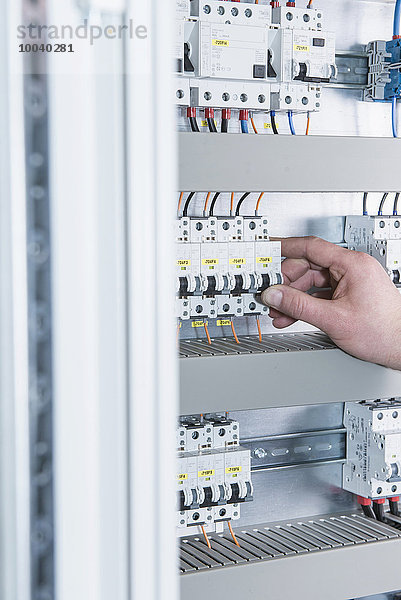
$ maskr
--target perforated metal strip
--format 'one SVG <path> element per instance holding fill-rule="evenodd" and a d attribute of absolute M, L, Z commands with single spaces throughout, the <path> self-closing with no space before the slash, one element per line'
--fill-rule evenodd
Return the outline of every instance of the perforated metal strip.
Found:
<path fill-rule="evenodd" d="M 180 543 L 180 570 L 182 574 L 256 561 L 278 559 L 300 554 L 374 542 L 383 542 L 390 539 L 401 538 L 401 533 L 387 525 L 354 513 L 339 515 L 331 515 L 301 520 L 234 529 L 240 548 L 236 545 L 229 533 L 209 535 L 212 548 L 208 548 L 203 537 L 193 536 L 182 539 Z"/>
<path fill-rule="evenodd" d="M 188 340 L 180 342 L 180 357 L 184 358 L 231 355 L 254 354 L 300 351 L 309 351 L 331 349 L 336 347 L 327 336 L 319 332 L 313 332 L 309 333 L 300 333 L 274 334 L 264 335 L 261 343 L 258 337 L 254 336 L 240 336 L 238 345 L 233 338 L 213 338 L 210 346 L 207 341 L 200 339 Z"/>

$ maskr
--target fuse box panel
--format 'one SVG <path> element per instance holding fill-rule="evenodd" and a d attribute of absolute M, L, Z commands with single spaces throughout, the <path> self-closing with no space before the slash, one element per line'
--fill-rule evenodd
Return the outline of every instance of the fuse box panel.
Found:
<path fill-rule="evenodd" d="M 356 403 L 346 403 L 345 408 L 344 424 L 347 430 L 347 456 L 343 471 L 343 483 L 344 489 L 364 498 L 377 499 L 398 496 L 401 489 L 401 399 L 396 399 Z"/>

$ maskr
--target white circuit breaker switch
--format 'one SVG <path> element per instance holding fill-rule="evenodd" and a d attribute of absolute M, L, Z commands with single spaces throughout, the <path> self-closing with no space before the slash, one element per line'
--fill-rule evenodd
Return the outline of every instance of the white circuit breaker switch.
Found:
<path fill-rule="evenodd" d="M 391 216 L 387 217 L 381 216 L 350 216 L 346 218 L 345 231 L 345 240 L 349 249 L 366 253 L 376 258 L 397 285 L 401 283 L 401 253 L 400 218 Z"/>
<path fill-rule="evenodd" d="M 184 25 L 184 21 L 176 21 L 175 26 L 175 41 L 173 49 L 174 72 L 179 75 L 184 73 L 184 36 L 185 30 Z"/>
<path fill-rule="evenodd" d="M 241 3 L 210 0 L 191 0 L 191 16 L 198 17 L 200 21 L 213 22 L 211 23 L 225 24 L 228 22 L 235 25 L 240 25 L 264 27 L 269 27 L 271 23 L 271 10 L 270 5 L 255 5 L 250 6 L 246 3 Z"/>
<path fill-rule="evenodd" d="M 201 273 L 207 277 L 219 274 L 223 275 L 228 272 L 228 243 L 210 242 L 212 243 L 203 243 L 201 246 Z"/>
<path fill-rule="evenodd" d="M 255 271 L 260 274 L 269 273 L 281 273 L 281 242 L 265 241 L 257 241 L 255 244 Z"/>
<path fill-rule="evenodd" d="M 362 497 L 371 499 L 386 498 L 398 495 L 401 489 L 401 403 L 400 399 L 386 400 L 357 403 L 346 403 L 345 407 L 344 424 L 347 430 L 347 438 L 346 461 L 343 468 L 343 487 L 348 491 Z"/>
<path fill-rule="evenodd" d="M 200 273 L 201 263 L 200 244 L 185 243 L 180 244 L 176 244 L 176 275 L 179 277 L 184 277 L 188 275 L 197 275 Z"/>
<path fill-rule="evenodd" d="M 191 218 L 191 225 L 190 230 L 191 242 L 196 243 L 200 243 L 208 241 L 212 241 L 216 238 L 210 235 L 209 228 L 209 219 L 205 217 L 203 218 Z"/>
<path fill-rule="evenodd" d="M 318 84 L 323 82 L 328 83 L 331 77 L 335 77 L 336 73 L 335 58 L 335 34 L 330 32 L 317 32 L 302 30 L 279 29 L 269 31 L 270 64 L 271 68 L 274 72 L 276 81 L 289 83 L 295 81 Z"/>
<path fill-rule="evenodd" d="M 193 64 L 196 76 L 229 79 L 237 79 L 247 81 L 262 81 L 267 79 L 267 59 L 268 29 L 263 27 L 256 27 L 197 22 L 193 28 L 186 26 L 189 34 L 188 42 L 194 49 L 197 37 L 199 41 L 198 56 L 194 56 Z M 196 24 L 199 28 L 199 32 L 194 31 Z"/>
<path fill-rule="evenodd" d="M 305 9 L 283 6 L 272 8 L 272 24 L 277 25 L 283 28 L 312 30 L 321 31 L 324 27 L 322 10 L 318 9 Z"/>

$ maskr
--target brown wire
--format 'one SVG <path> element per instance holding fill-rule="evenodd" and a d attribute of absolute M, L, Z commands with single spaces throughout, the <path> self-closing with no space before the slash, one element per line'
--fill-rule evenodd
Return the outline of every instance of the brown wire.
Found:
<path fill-rule="evenodd" d="M 258 213 L 261 201 L 264 195 L 264 192 L 262 192 L 259 196 L 256 206 L 256 216 Z"/>

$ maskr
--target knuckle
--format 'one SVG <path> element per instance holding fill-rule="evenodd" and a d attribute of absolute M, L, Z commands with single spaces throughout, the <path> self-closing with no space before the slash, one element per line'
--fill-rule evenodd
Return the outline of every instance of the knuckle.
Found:
<path fill-rule="evenodd" d="M 294 294 L 290 300 L 288 308 L 288 311 L 293 318 L 297 319 L 301 319 L 305 309 L 305 304 L 303 296 L 300 294 Z"/>

